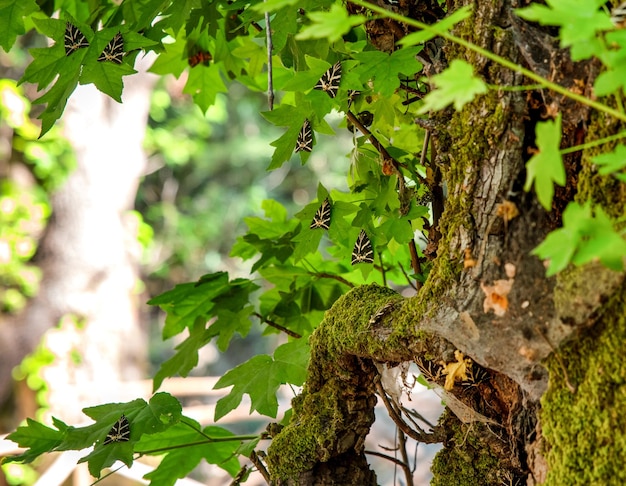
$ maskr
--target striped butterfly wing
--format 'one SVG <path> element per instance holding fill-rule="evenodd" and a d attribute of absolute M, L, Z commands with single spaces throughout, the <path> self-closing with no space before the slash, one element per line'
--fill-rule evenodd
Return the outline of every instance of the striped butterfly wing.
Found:
<path fill-rule="evenodd" d="M 374 254 L 373 248 L 370 240 L 365 231 L 362 229 L 358 237 L 353 249 L 351 263 L 353 265 L 360 263 L 372 263 L 374 262 L 373 258 Z"/>
<path fill-rule="evenodd" d="M 84 34 L 75 26 L 69 22 L 66 22 L 66 27 L 64 37 L 64 41 L 65 55 L 68 56 L 80 48 L 86 47 L 90 46 Z"/>
<path fill-rule="evenodd" d="M 319 228 L 328 230 L 330 225 L 331 219 L 331 207 L 328 197 L 322 203 L 315 214 L 312 221 L 310 225 L 310 229 L 317 229 Z"/>
<path fill-rule="evenodd" d="M 111 40 L 104 49 L 100 55 L 97 60 L 101 62 L 105 61 L 109 61 L 113 62 L 117 64 L 121 64 L 125 53 L 124 48 L 124 44 L 123 37 L 119 31 Z"/>
<path fill-rule="evenodd" d="M 309 120 L 305 119 L 304 123 L 298 135 L 298 136 L 295 148 L 295 152 L 303 151 L 308 152 L 312 151 L 313 144 L 313 140 L 312 129 Z"/>
<path fill-rule="evenodd" d="M 105 445 L 114 442 L 122 442 L 129 441 L 130 437 L 130 425 L 128 420 L 123 414 L 109 431 L 104 441 L 103 445 Z"/>
<path fill-rule="evenodd" d="M 330 68 L 324 73 L 318 82 L 315 86 L 314 89 L 325 91 L 331 98 L 335 98 L 339 87 L 342 72 L 341 63 L 338 61 Z"/>

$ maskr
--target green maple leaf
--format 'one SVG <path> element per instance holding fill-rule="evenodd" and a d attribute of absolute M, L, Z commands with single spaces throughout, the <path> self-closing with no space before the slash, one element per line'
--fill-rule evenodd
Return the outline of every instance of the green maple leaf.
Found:
<path fill-rule="evenodd" d="M 459 59 L 455 59 L 450 64 L 448 68 L 441 73 L 431 78 L 436 88 L 425 97 L 423 106 L 417 112 L 421 114 L 431 111 L 438 111 L 452 104 L 457 111 L 460 111 L 464 105 L 472 101 L 476 95 L 486 93 L 487 87 L 483 80 L 474 75 L 472 66 L 468 63 Z"/>
<path fill-rule="evenodd" d="M 92 83 L 101 91 L 120 103 L 122 102 L 121 96 L 123 89 L 123 85 L 122 76 L 133 74 L 137 72 L 130 65 L 123 63 L 119 65 L 111 62 L 91 62 L 84 65 L 80 78 L 80 83 L 84 85 Z"/>
<path fill-rule="evenodd" d="M 161 392 L 154 395 L 147 404 L 144 399 L 138 399 L 125 403 L 106 404 L 82 409 L 85 414 L 98 422 L 94 424 L 72 430 L 68 437 L 74 436 L 74 441 L 68 449 L 80 449 L 97 442 L 92 452 L 79 460 L 79 463 L 87 462 L 89 471 L 94 477 L 98 477 L 103 469 L 109 467 L 119 460 L 131 468 L 134 458 L 134 449 L 136 444 L 144 434 L 153 434 L 163 431 L 179 421 L 182 413 L 181 403 L 169 394 Z M 126 417 L 130 425 L 129 441 L 104 443 L 104 439 L 113 425 L 118 421 L 122 414 Z M 77 442 L 75 438 L 86 438 L 85 442 Z"/>
<path fill-rule="evenodd" d="M 153 391 L 159 389 L 162 383 L 165 378 L 178 375 L 186 377 L 191 370 L 197 366 L 198 362 L 198 354 L 199 350 L 209 343 L 213 336 L 206 330 L 204 320 L 198 320 L 195 325 L 190 328 L 190 335 L 183 341 L 175 347 L 176 351 L 174 355 L 161 364 L 159 369 L 153 379 Z"/>
<path fill-rule="evenodd" d="M 516 14 L 525 19 L 538 22 L 543 25 L 556 25 L 560 27 L 560 41 L 561 47 L 572 47 L 572 56 L 574 60 L 579 60 L 590 56 L 596 49 L 602 47 L 596 37 L 599 32 L 615 28 L 607 12 L 598 9 L 606 2 L 600 0 L 547 0 L 547 6 L 534 4 L 526 8 L 515 10 Z"/>
<path fill-rule="evenodd" d="M 67 427 L 64 423 L 55 419 L 58 430 L 52 429 L 30 418 L 26 418 L 26 425 L 20 426 L 13 432 L 7 436 L 7 439 L 16 443 L 21 447 L 29 449 L 21 454 L 4 458 L 3 462 L 13 462 L 30 463 L 42 454 L 54 451 L 63 442 L 64 434 Z"/>
<path fill-rule="evenodd" d="M 538 123 L 536 127 L 536 143 L 539 151 L 526 163 L 527 175 L 524 191 L 529 191 L 533 184 L 539 201 L 545 209 L 550 210 L 554 193 L 554 183 L 564 187 L 566 179 L 565 170 L 559 148 L 561 140 L 561 114 L 555 120 Z"/>
<path fill-rule="evenodd" d="M 0 46 L 7 52 L 11 49 L 18 35 L 22 35 L 25 31 L 24 24 L 24 18 L 34 12 L 38 11 L 39 8 L 35 0 L 0 0 Z"/>
<path fill-rule="evenodd" d="M 349 15 L 344 6 L 335 3 L 331 7 L 329 11 L 323 11 L 309 12 L 307 15 L 312 22 L 311 24 L 305 27 L 296 35 L 296 39 L 309 39 L 326 38 L 330 42 L 334 42 L 338 40 L 355 26 L 363 24 L 366 20 L 365 16 L 357 15 Z"/>
<path fill-rule="evenodd" d="M 422 44 L 439 35 L 438 32 L 446 32 L 452 29 L 454 25 L 464 20 L 470 16 L 472 12 L 472 6 L 466 5 L 455 11 L 449 16 L 431 26 L 431 29 L 425 29 L 410 34 L 402 38 L 398 43 L 401 45 L 406 46 Z"/>
<path fill-rule="evenodd" d="M 36 83 L 39 89 L 45 88 L 56 78 L 54 83 L 47 92 L 33 102 L 47 105 L 39 117 L 42 121 L 42 127 L 40 137 L 49 131 L 62 114 L 69 98 L 78 84 L 83 60 L 87 53 L 88 49 L 81 49 L 69 56 L 66 56 L 63 42 L 58 42 L 48 49 L 34 49 L 30 52 L 35 56 L 33 61 L 26 69 L 20 83 L 27 82 Z M 62 39 L 65 31 L 65 22 L 57 19 L 33 19 L 38 30 L 53 39 Z M 79 24 L 86 36 L 91 34 L 90 29 Z"/>
<path fill-rule="evenodd" d="M 606 33 L 606 43 L 617 48 L 608 50 L 598 55 L 607 69 L 599 74 L 594 83 L 594 91 L 596 95 L 601 96 L 616 92 L 619 89 L 626 90 L 626 68 L 624 67 L 626 59 L 626 33 L 622 30 Z"/>
<path fill-rule="evenodd" d="M 543 259 L 550 260 L 546 275 L 551 276 L 563 270 L 570 262 L 580 266 L 597 258 L 607 267 L 617 271 L 622 271 L 624 258 L 626 254 L 626 242 L 622 236 L 616 232 L 612 222 L 601 207 L 596 207 L 594 216 L 590 201 L 583 205 L 573 202 L 567 206 L 563 214 L 563 227 L 551 232 L 539 246 L 531 252 Z"/>
<path fill-rule="evenodd" d="M 228 395 L 220 399 L 216 404 L 215 417 L 216 421 L 238 406 L 245 392 L 251 399 L 251 412 L 255 410 L 262 414 L 272 417 L 276 417 L 278 406 L 276 392 L 281 384 L 288 383 L 296 385 L 302 385 L 306 376 L 306 368 L 309 357 L 309 348 L 305 340 L 301 339 L 280 346 L 276 349 L 273 358 L 267 355 L 257 355 L 223 375 L 214 387 L 218 389 L 233 385 Z"/>
<path fill-rule="evenodd" d="M 187 283 L 175 286 L 172 290 L 166 292 L 148 301 L 148 305 L 157 305 L 167 313 L 163 334 L 163 338 L 167 339 L 179 333 L 186 327 L 192 328 L 198 319 L 205 322 L 215 304 L 213 299 L 227 288 L 228 282 L 228 274 L 224 272 L 217 273 L 205 276 L 196 284 L 192 283 Z"/>
<path fill-rule="evenodd" d="M 203 66 L 195 69 L 190 69 L 189 76 L 183 92 L 191 95 L 195 104 L 205 113 L 214 104 L 217 94 L 221 92 L 225 93 L 227 90 L 221 75 L 221 70 L 218 64 L 213 63 L 207 67 Z"/>
<path fill-rule="evenodd" d="M 233 436 L 232 432 L 217 426 L 209 426 L 202 429 L 197 422 L 189 418 L 184 418 L 184 423 L 177 424 L 163 432 L 148 436 L 144 436 L 137 446 L 137 450 L 147 454 L 151 451 L 160 451 L 153 454 L 164 454 L 164 450 L 169 449 L 155 470 L 147 474 L 145 478 L 151 480 L 151 484 L 162 486 L 172 486 L 176 484 L 177 479 L 184 478 L 202 461 L 217 465 L 228 472 L 233 477 L 241 469 L 235 453 L 241 444 L 241 440 L 223 440 Z"/>
<path fill-rule="evenodd" d="M 598 155 L 592 158 L 593 163 L 600 166 L 599 171 L 600 174 L 605 175 L 611 174 L 623 182 L 626 182 L 626 156 L 626 146 L 620 143 L 613 152 Z"/>
<path fill-rule="evenodd" d="M 42 126 L 40 136 L 41 137 L 51 129 L 54 124 L 61 116 L 69 98 L 74 91 L 78 83 L 79 75 L 78 71 L 74 72 L 64 72 L 62 71 L 54 85 L 43 95 L 34 101 L 34 103 L 48 104 L 46 108 L 39 116 L 42 121 Z"/>
<path fill-rule="evenodd" d="M 378 51 L 366 51 L 354 54 L 353 57 L 361 62 L 358 71 L 362 79 L 374 79 L 374 89 L 384 96 L 391 96 L 400 85 L 400 81 L 399 74 L 411 74 L 420 70 L 421 65 L 416 58 L 416 54 L 421 51 L 422 47 L 408 47 L 394 51 L 391 55 Z"/>

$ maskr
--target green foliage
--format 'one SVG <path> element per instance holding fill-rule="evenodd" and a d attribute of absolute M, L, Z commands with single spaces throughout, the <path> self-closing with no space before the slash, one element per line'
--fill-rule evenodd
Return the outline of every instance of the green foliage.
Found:
<path fill-rule="evenodd" d="M 472 8 L 470 5 L 466 5 L 455 11 L 427 30 L 425 29 L 409 34 L 402 38 L 399 42 L 400 45 L 407 46 L 415 45 L 424 43 L 442 33 L 445 33 L 451 30 L 455 25 L 468 18 L 472 12 Z"/>
<path fill-rule="evenodd" d="M 516 11 L 517 15 L 528 20 L 536 21 L 543 25 L 556 25 L 560 27 L 560 41 L 561 47 L 571 47 L 572 58 L 576 60 L 585 59 L 596 53 L 601 47 L 597 33 L 614 28 L 609 15 L 604 11 L 598 9 L 606 3 L 601 0 L 548 0 L 547 6 L 536 4 Z"/>
<path fill-rule="evenodd" d="M 305 27 L 297 34 L 296 39 L 317 39 L 326 38 L 331 42 L 336 42 L 353 27 L 363 24 L 366 20 L 364 16 L 358 15 L 350 16 L 343 7 L 338 4 L 333 4 L 328 12 L 311 12 L 307 15 L 313 23 Z"/>
<path fill-rule="evenodd" d="M 306 375 L 306 368 L 309 358 L 309 345 L 302 339 L 279 346 L 276 350 L 273 358 L 266 355 L 257 355 L 243 364 L 226 373 L 215 386 L 216 389 L 233 386 L 229 394 L 219 400 L 216 406 L 215 421 L 219 419 L 239 406 L 244 393 L 249 394 L 251 401 L 250 413 L 255 410 L 262 414 L 272 417 L 276 417 L 278 406 L 276 393 L 280 385 L 287 383 L 300 386 L 304 383 Z"/>
<path fill-rule="evenodd" d="M 27 24 L 55 42 L 51 47 L 32 50 L 33 59 L 21 80 L 49 90 L 36 101 L 47 105 L 41 114 L 41 134 L 51 133 L 76 85 L 90 83 L 120 102 L 124 77 L 134 73 L 134 58 L 142 51 L 158 55 L 150 71 L 163 76 L 185 77 L 184 90 L 201 110 L 186 115 L 178 125 L 156 126 L 179 108 L 162 90 L 156 92 L 147 147 L 162 154 L 163 166 L 177 176 L 184 172 L 193 183 L 189 198 L 190 217 L 176 213 L 171 239 L 192 233 L 196 239 L 191 248 L 176 247 L 170 265 L 188 260 L 207 241 L 216 238 L 235 213 L 225 210 L 230 184 L 195 179 L 194 164 L 210 164 L 211 177 L 221 174 L 225 165 L 237 165 L 236 179 L 261 177 L 249 167 L 269 168 L 297 174 L 290 164 L 304 119 L 309 120 L 314 134 L 313 152 L 300 152 L 301 166 L 319 164 L 320 138 L 334 135 L 336 127 L 329 122 L 330 115 L 371 113 L 370 131 L 385 151 L 371 143 L 368 136 L 354 134 L 350 159 L 332 155 L 332 167 L 348 176 L 348 188 L 319 184 L 316 200 L 305 200 L 298 211 L 286 203 L 291 193 L 262 202 L 263 215 L 242 218 L 247 228 L 230 249 L 230 255 L 248 263 L 255 279 L 232 278 L 224 271 L 209 272 L 195 282 L 180 284 L 149 301 L 167 313 L 162 340 L 183 336 L 171 358 L 163 363 L 153 379 L 155 392 L 168 376 L 187 376 L 198 364 L 198 352 L 214 340 L 221 352 L 230 348 L 234 335 L 246 336 L 258 320 L 265 335 L 285 333 L 290 339 L 271 354 L 259 354 L 223 375 L 216 388 L 233 387 L 216 405 L 215 420 L 221 419 L 249 396 L 252 409 L 273 418 L 278 414 L 277 390 L 284 384 L 299 386 L 305 381 L 309 352 L 307 340 L 331 305 L 350 288 L 367 283 L 405 285 L 428 275 L 408 275 L 405 267 L 412 257 L 408 244 L 424 233 L 431 209 L 415 197 L 428 191 L 426 167 L 419 164 L 425 132 L 414 123 L 418 115 L 452 106 L 459 111 L 488 88 L 463 59 L 450 59 L 449 67 L 429 80 L 419 78 L 422 66 L 416 58 L 426 41 L 438 35 L 481 52 L 448 32 L 471 15 L 470 8 L 460 8 L 435 26 L 411 34 L 389 55 L 368 44 L 362 23 L 370 17 L 349 15 L 340 2 L 273 0 L 244 3 L 148 0 L 100 3 L 98 7 L 67 1 L 54 17 L 35 9 L 34 3 L 0 0 L 0 20 L 0 44 L 7 50 Z M 138 455 L 165 455 L 158 468 L 146 477 L 155 484 L 173 484 L 203 460 L 220 466 L 234 476 L 238 470 L 237 454 L 249 453 L 261 437 L 247 437 L 245 445 L 228 430 L 213 426 L 204 428 L 182 414 L 180 402 L 165 393 L 156 393 L 148 404 L 143 400 L 84 409 L 96 423 L 76 429 L 54 418 L 52 429 L 30 419 L 8 438 L 29 449 L 11 461 L 29 462 L 47 452 L 96 446 L 83 460 L 95 477 L 118 459 L 129 466 Z M 578 60 L 595 54 L 606 66 L 595 87 L 603 94 L 617 94 L 624 86 L 622 45 L 625 41 L 595 0 L 577 0 L 575 8 L 561 0 L 551 0 L 547 6 L 533 5 L 519 12 L 525 18 L 560 27 L 560 41 Z M 534 252 L 550 261 L 549 276 L 571 263 L 581 264 L 596 259 L 617 270 L 621 269 L 626 243 L 602 208 L 571 203 L 563 213 L 563 227 L 552 233 Z M 276 107 L 253 121 L 274 138 L 272 153 L 256 146 L 254 152 L 215 154 L 196 140 L 231 130 L 224 93 L 234 98 L 239 88 L 262 94 L 268 89 L 264 14 L 271 11 L 273 87 L 277 92 Z M 540 204 L 550 210 L 556 184 L 566 183 L 560 150 L 561 116 L 536 125 L 537 153 L 528 161 L 525 191 L 534 186 Z M 375 263 L 351 265 L 351 254 L 360 231 L 365 230 L 372 242 Z M 594 158 L 602 172 L 624 178 L 624 149 L 620 145 L 615 152 Z M 96 60 L 117 31 L 123 36 L 126 55 L 121 65 Z M 90 46 L 66 55 L 63 42 L 68 20 L 85 34 Z M 315 88 L 323 74 L 338 61 L 343 69 L 336 97 Z M 130 441 L 103 444 L 106 434 L 123 413 L 131 423 Z M 145 193 L 141 201 L 148 222 L 155 224 L 175 212 L 162 201 L 155 205 Z M 329 229 L 311 229 L 311 219 L 326 197 L 332 205 Z M 197 215 L 195 203 L 211 209 L 214 219 L 208 222 Z M 511 63 L 487 52 L 491 60 L 511 68 Z M 394 14 L 373 6 L 371 11 L 390 16 Z M 220 162 L 198 162 L 219 157 Z M 401 18 L 414 27 L 420 23 Z"/>
<path fill-rule="evenodd" d="M 547 210 L 551 209 L 554 192 L 554 184 L 565 186 L 565 170 L 559 149 L 561 140 L 561 118 L 560 113 L 555 120 L 538 123 L 536 127 L 536 137 L 537 151 L 526 164 L 527 172 L 527 176 L 524 189 L 528 192 L 534 183 L 538 200 Z"/>
<path fill-rule="evenodd" d="M 0 47 L 7 51 L 11 48 L 18 36 L 25 33 L 24 17 L 28 16 L 39 9 L 35 0 L 0 0 Z"/>
<path fill-rule="evenodd" d="M 593 210 L 589 202 L 583 205 L 573 202 L 568 205 L 563 214 L 563 227 L 552 232 L 546 238 L 533 252 L 543 259 L 549 259 L 548 276 L 553 275 L 564 269 L 570 262 L 579 265 L 598 259 L 607 267 L 617 271 L 623 270 L 623 260 L 626 256 L 626 241 L 623 236 L 615 230 L 612 222 L 600 206 Z"/>
<path fill-rule="evenodd" d="M 598 172 L 603 175 L 611 174 L 622 182 L 626 182 L 626 146 L 620 143 L 613 152 L 597 155 L 591 160 L 600 167 Z"/>
<path fill-rule="evenodd" d="M 424 99 L 424 105 L 420 108 L 419 113 L 426 113 L 430 111 L 439 111 L 452 104 L 457 111 L 460 111 L 464 105 L 472 101 L 477 94 L 484 94 L 487 90 L 487 86 L 482 80 L 474 75 L 472 66 L 468 63 L 459 59 L 455 59 L 450 64 L 449 68 L 442 73 L 432 77 L 432 81 L 437 88 L 428 94 Z"/>
<path fill-rule="evenodd" d="M 244 305 L 248 302 L 250 293 L 259 287 L 247 279 L 239 279 L 229 282 L 226 272 L 203 276 L 196 284 L 191 283 L 179 285 L 173 289 L 149 301 L 150 305 L 159 305 L 167 314 L 163 335 L 165 340 L 181 333 L 185 328 L 189 329 L 189 337 L 177 346 L 177 353 L 162 365 L 154 379 L 154 390 L 158 389 L 164 378 L 178 374 L 185 376 L 198 364 L 198 350 L 217 336 L 219 345 L 222 350 L 226 349 L 230 340 L 235 332 L 245 337 L 250 328 L 249 316 L 252 311 L 252 307 Z M 204 323 L 212 318 L 216 318 L 206 328 Z"/>

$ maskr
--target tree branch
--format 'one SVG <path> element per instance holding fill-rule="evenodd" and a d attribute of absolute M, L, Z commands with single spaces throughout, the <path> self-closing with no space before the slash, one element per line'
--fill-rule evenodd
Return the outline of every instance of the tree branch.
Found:
<path fill-rule="evenodd" d="M 366 450 L 365 454 L 377 456 L 385 459 L 399 466 L 403 469 L 407 482 L 407 486 L 413 486 L 413 479 L 411 470 L 408 464 L 398 459 L 382 453 L 376 451 Z"/>
<path fill-rule="evenodd" d="M 268 80 L 268 92 L 267 90 L 269 110 L 273 110 L 274 101 L 273 80 L 273 70 L 272 57 L 273 45 L 272 40 L 270 19 L 269 12 L 265 11 L 265 16 L 266 37 L 267 51 L 267 58 Z M 265 3 L 268 0 L 264 0 Z"/>
<path fill-rule="evenodd" d="M 265 318 L 260 314 L 256 312 L 252 313 L 257 317 L 263 322 L 264 322 L 270 326 L 283 332 L 290 336 L 298 339 L 302 337 L 301 335 L 295 332 L 290 330 L 279 324 L 275 322 Z"/>

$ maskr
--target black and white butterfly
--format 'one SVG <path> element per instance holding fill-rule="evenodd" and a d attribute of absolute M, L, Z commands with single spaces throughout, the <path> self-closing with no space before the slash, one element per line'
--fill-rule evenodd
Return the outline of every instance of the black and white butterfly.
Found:
<path fill-rule="evenodd" d="M 125 53 L 124 48 L 124 44 L 123 37 L 119 31 L 111 40 L 106 46 L 100 55 L 97 60 L 101 62 L 104 61 L 109 61 L 113 62 L 117 64 L 121 64 L 123 57 Z"/>
<path fill-rule="evenodd" d="M 353 249 L 352 254 L 351 264 L 354 265 L 360 263 L 372 263 L 374 262 L 373 258 L 374 254 L 373 248 L 370 240 L 364 229 L 362 229 L 356 241 Z"/>
<path fill-rule="evenodd" d="M 323 74 L 318 82 L 315 86 L 314 89 L 325 91 L 331 98 L 335 98 L 339 87 L 342 72 L 341 63 L 338 61 L 330 68 Z"/>
<path fill-rule="evenodd" d="M 89 46 L 89 43 L 86 38 L 84 34 L 75 26 L 69 22 L 66 22 L 66 27 L 65 31 L 64 38 L 65 55 L 68 56 L 80 48 Z"/>
<path fill-rule="evenodd" d="M 298 135 L 297 141 L 296 143 L 295 152 L 303 151 L 307 152 L 311 152 L 313 147 L 313 140 L 312 129 L 309 120 L 306 118 Z"/>
<path fill-rule="evenodd" d="M 325 198 L 315 214 L 312 221 L 310 225 L 310 229 L 316 229 L 320 228 L 328 230 L 330 225 L 331 219 L 331 206 L 328 198 Z"/>
<path fill-rule="evenodd" d="M 105 445 L 114 442 L 122 442 L 129 441 L 130 437 L 130 425 L 128 420 L 123 414 L 119 420 L 115 423 L 108 433 L 104 441 L 103 445 Z"/>

